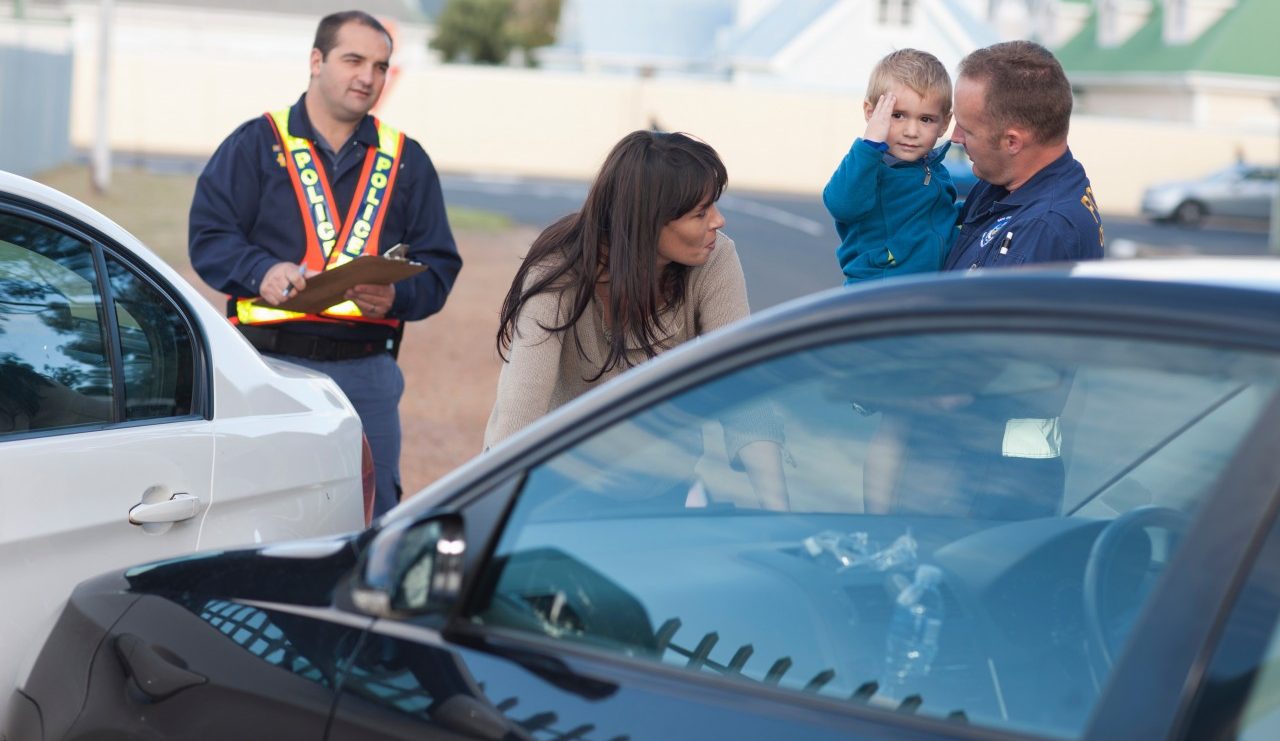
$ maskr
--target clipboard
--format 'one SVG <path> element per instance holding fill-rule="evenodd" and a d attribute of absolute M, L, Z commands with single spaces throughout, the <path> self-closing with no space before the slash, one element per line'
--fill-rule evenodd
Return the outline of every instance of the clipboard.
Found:
<path fill-rule="evenodd" d="M 307 277 L 307 287 L 274 307 L 259 299 L 255 303 L 262 306 L 304 313 L 318 313 L 341 302 L 347 289 L 359 284 L 376 284 L 387 285 L 423 272 L 428 266 L 402 259 L 388 258 L 384 256 L 364 255 L 339 266 Z"/>

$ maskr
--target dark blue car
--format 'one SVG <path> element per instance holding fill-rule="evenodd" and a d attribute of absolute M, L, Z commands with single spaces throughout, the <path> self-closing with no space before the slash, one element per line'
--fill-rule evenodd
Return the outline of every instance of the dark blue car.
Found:
<path fill-rule="evenodd" d="M 1094 265 L 885 280 L 792 303 L 665 355 L 580 399 L 477 458 L 361 532 L 329 540 L 276 544 L 152 563 L 86 581 L 76 590 L 10 704 L 6 738 L 344 739 L 1280 739 L 1280 652 L 1280 265 L 1201 261 Z M 758 486 L 785 482 L 787 508 L 765 507 Z"/>

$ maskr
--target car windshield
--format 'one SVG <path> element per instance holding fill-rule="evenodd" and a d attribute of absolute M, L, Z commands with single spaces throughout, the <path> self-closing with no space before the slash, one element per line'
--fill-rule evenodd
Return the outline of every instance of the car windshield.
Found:
<path fill-rule="evenodd" d="M 1133 339 L 1014 332 L 926 334 L 833 344 L 792 353 L 703 384 L 615 424 L 531 470 L 496 551 L 490 589 L 472 618 L 476 623 L 837 700 L 1056 737 L 1076 737 L 1183 533 L 1276 389 L 1280 366 L 1268 355 Z"/>
<path fill-rule="evenodd" d="M 1233 165 L 1211 173 L 1202 179 L 1210 182 L 1227 182 L 1239 180 L 1244 175 L 1244 171 L 1239 165 Z"/>

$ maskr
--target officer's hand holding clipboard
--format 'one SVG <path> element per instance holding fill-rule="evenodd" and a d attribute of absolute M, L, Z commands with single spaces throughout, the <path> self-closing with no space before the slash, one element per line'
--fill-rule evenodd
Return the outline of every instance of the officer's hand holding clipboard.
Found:
<path fill-rule="evenodd" d="M 343 301 L 346 291 L 356 285 L 367 284 L 389 285 L 427 270 L 425 265 L 409 261 L 403 258 L 406 246 L 402 243 L 390 249 L 386 254 L 377 256 L 364 255 L 337 267 L 307 277 L 306 288 L 290 296 L 274 308 L 305 313 L 318 313 Z M 257 303 L 270 306 L 259 299 Z"/>

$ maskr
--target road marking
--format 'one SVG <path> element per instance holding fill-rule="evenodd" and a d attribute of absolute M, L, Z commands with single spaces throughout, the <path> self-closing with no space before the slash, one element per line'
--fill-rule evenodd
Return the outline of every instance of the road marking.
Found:
<path fill-rule="evenodd" d="M 719 204 L 722 210 L 741 213 L 773 222 L 782 226 L 794 229 L 813 237 L 821 237 L 825 232 L 825 226 L 813 220 L 803 217 L 780 208 L 738 197 L 727 195 L 721 198 Z"/>
<path fill-rule="evenodd" d="M 587 188 L 584 184 L 528 181 L 514 176 L 473 176 L 464 178 L 446 177 L 441 179 L 444 190 L 455 190 L 499 196 L 526 196 L 542 198 L 561 198 L 578 202 L 584 201 L 587 193 Z"/>
<path fill-rule="evenodd" d="M 455 190 L 497 196 L 524 196 L 548 199 L 559 198 L 581 203 L 585 199 L 588 189 L 585 184 L 545 182 L 525 180 L 517 176 L 492 175 L 442 177 L 442 183 L 445 190 Z M 822 237 L 827 231 L 823 224 L 780 208 L 756 201 L 725 194 L 717 204 L 724 210 L 757 218 L 799 231 L 812 237 Z"/>

